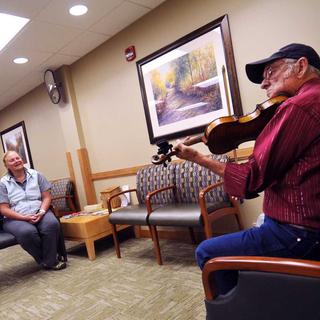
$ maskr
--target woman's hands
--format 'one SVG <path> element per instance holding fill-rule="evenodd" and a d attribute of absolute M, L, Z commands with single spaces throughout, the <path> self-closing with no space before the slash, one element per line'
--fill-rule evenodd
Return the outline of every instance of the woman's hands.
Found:
<path fill-rule="evenodd" d="M 24 221 L 34 224 L 38 223 L 42 218 L 44 216 L 45 212 L 43 214 L 43 212 L 31 214 L 21 214 L 16 212 L 10 208 L 8 203 L 1 203 L 0 206 L 0 210 L 2 214 L 8 218 L 16 220 Z"/>
<path fill-rule="evenodd" d="M 42 218 L 44 214 L 32 214 L 30 215 L 25 215 L 24 218 L 25 216 L 25 221 L 30 222 L 28 223 L 34 224 L 38 223 Z"/>

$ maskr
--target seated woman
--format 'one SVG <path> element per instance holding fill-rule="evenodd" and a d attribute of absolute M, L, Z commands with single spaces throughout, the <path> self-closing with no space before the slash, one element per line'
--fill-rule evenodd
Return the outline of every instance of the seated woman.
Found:
<path fill-rule="evenodd" d="M 48 210 L 51 202 L 51 198 L 50 191 L 51 185 L 43 175 L 32 169 L 24 168 L 23 161 L 18 153 L 14 151 L 9 151 L 4 154 L 3 160 L 4 164 L 8 171 L 6 175 L 1 178 L 0 183 L 0 212 L 5 218 L 3 224 L 3 229 L 7 232 L 12 233 L 16 238 L 21 247 L 29 253 L 35 260 L 38 264 L 42 265 L 45 269 L 56 270 L 64 269 L 67 266 L 65 262 L 58 261 L 57 254 L 57 246 L 60 230 L 60 224 L 52 212 Z"/>

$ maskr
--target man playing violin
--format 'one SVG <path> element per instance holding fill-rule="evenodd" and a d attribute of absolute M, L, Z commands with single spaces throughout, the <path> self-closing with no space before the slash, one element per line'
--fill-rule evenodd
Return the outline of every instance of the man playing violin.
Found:
<path fill-rule="evenodd" d="M 265 217 L 262 226 L 213 238 L 203 241 L 196 250 L 196 257 L 201 270 L 209 259 L 220 256 L 265 256 L 320 260 L 320 57 L 312 47 L 301 44 L 289 44 L 265 59 L 245 65 L 247 76 L 253 82 L 261 85 L 269 98 L 284 95 L 290 97 L 278 107 L 273 117 L 265 127 L 256 140 L 253 152 L 246 163 L 221 163 L 202 154 L 180 141 L 175 148 L 178 157 L 195 162 L 211 170 L 223 178 L 226 192 L 234 197 L 251 199 L 264 190 L 263 210 Z M 237 283 L 237 274 L 233 271 L 219 271 L 216 277 L 220 295 L 227 292 Z"/>

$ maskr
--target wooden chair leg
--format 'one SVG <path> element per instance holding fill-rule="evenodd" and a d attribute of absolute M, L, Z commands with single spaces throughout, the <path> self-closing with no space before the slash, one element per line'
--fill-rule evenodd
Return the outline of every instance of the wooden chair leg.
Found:
<path fill-rule="evenodd" d="M 154 232 L 152 232 L 152 230 L 150 226 L 149 225 L 149 230 L 152 241 L 154 242 Z"/>
<path fill-rule="evenodd" d="M 59 236 L 57 248 L 58 258 L 59 261 L 62 261 L 67 262 L 68 260 L 67 255 L 67 251 L 65 246 L 65 242 L 62 230 L 60 225 L 60 227 Z M 60 221 L 59 222 L 60 224 Z"/>
<path fill-rule="evenodd" d="M 207 224 L 204 225 L 205 240 L 206 239 L 208 239 L 212 237 L 213 235 L 212 227 L 211 225 L 211 221 L 209 221 L 209 225 Z"/>
<path fill-rule="evenodd" d="M 160 265 L 162 265 L 162 260 L 160 248 L 159 242 L 158 235 L 156 227 L 156 226 L 151 225 L 153 226 L 149 226 L 149 228 L 151 233 L 154 246 L 155 254 L 156 254 L 157 262 Z"/>
<path fill-rule="evenodd" d="M 118 258 L 121 258 L 120 249 L 117 233 L 116 226 L 117 225 L 111 224 L 112 231 L 113 237 L 116 253 Z"/>
<path fill-rule="evenodd" d="M 194 231 L 192 227 L 188 227 L 191 240 L 193 244 L 196 244 L 196 241 Z"/>
<path fill-rule="evenodd" d="M 237 222 L 239 227 L 239 230 L 243 230 L 244 229 L 242 223 L 239 213 L 235 215 L 236 217 Z"/>
<path fill-rule="evenodd" d="M 59 229 L 60 227 L 59 233 L 57 247 L 57 252 L 58 260 L 61 261 L 67 262 L 67 251 L 65 246 L 65 242 L 63 233 L 62 228 L 59 217 L 59 210 L 52 205 L 51 204 L 49 209 L 51 210 L 58 221 L 59 223 Z"/>

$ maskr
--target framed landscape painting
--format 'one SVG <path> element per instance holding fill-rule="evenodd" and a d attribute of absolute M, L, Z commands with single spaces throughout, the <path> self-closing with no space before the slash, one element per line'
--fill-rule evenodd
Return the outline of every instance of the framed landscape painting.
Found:
<path fill-rule="evenodd" d="M 30 149 L 28 141 L 27 134 L 24 121 L 22 121 L 0 132 L 2 145 L 5 153 L 10 150 L 15 151 L 20 155 L 23 160 L 26 167 L 29 168 L 33 168 L 33 164 L 31 156 Z"/>
<path fill-rule="evenodd" d="M 150 143 L 156 143 L 161 140 L 167 140 L 202 132 L 208 124 L 219 117 L 236 114 L 242 116 L 242 110 L 233 55 L 231 39 L 227 15 L 225 15 L 198 29 L 169 45 L 138 61 L 137 66 L 142 98 L 149 136 Z"/>

